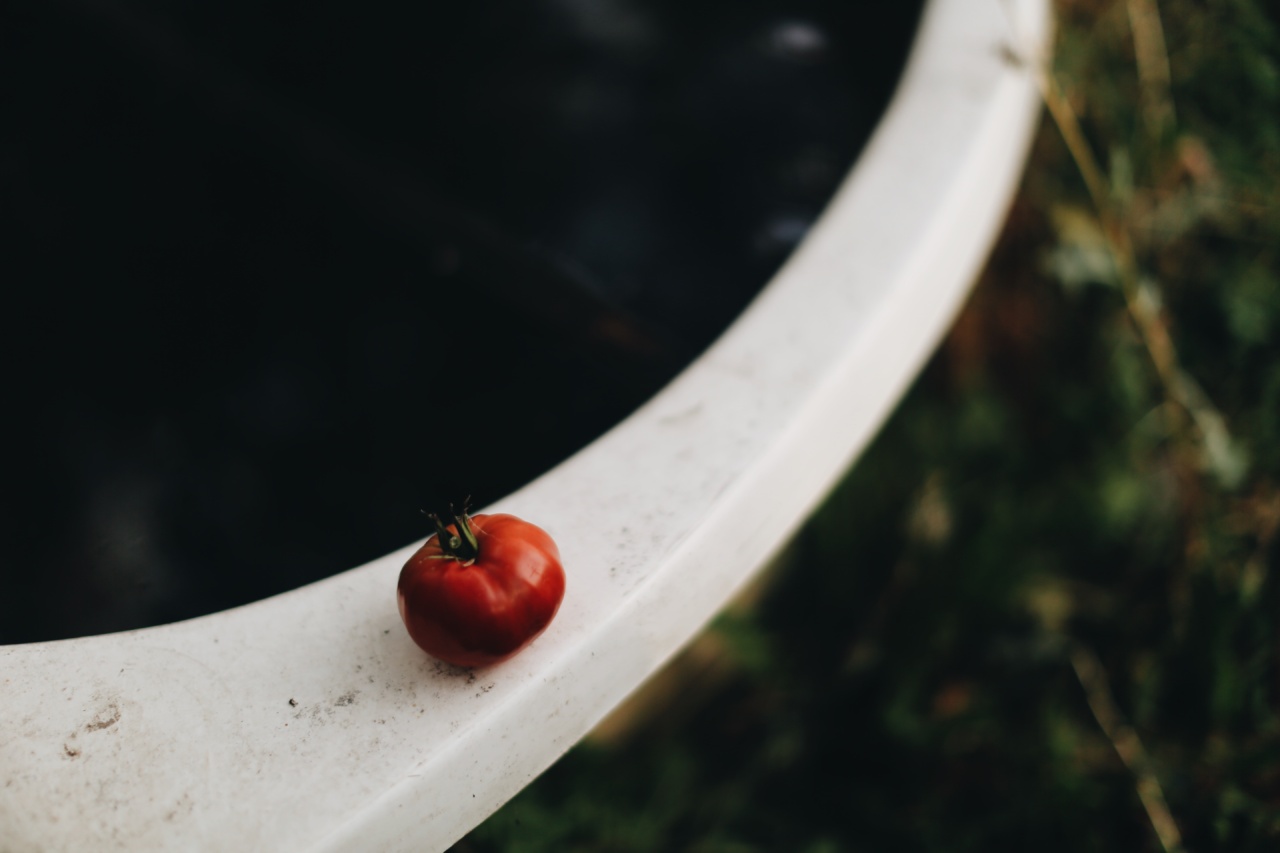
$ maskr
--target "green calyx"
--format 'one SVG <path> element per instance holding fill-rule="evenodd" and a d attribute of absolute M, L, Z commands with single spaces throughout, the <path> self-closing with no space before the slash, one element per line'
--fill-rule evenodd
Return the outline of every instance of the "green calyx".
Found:
<path fill-rule="evenodd" d="M 479 553 L 479 544 L 470 519 L 466 512 L 454 513 L 452 507 L 449 515 L 453 524 L 452 530 L 439 514 L 431 513 L 428 516 L 435 527 L 438 540 L 443 556 L 468 565 L 474 562 Z"/>

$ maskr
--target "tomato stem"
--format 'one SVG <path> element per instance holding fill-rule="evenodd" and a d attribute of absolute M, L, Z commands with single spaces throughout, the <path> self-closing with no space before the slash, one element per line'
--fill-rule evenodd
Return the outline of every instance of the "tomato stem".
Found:
<path fill-rule="evenodd" d="M 470 518 L 465 511 L 459 514 L 455 514 L 454 517 L 457 529 L 461 534 L 466 543 L 470 555 L 467 559 L 475 559 L 479 553 L 479 546 L 478 539 L 472 527 Z"/>
<path fill-rule="evenodd" d="M 444 554 L 463 563 L 469 564 L 477 558 L 479 553 L 478 539 L 466 513 L 455 513 L 450 506 L 450 515 L 453 521 L 453 529 L 449 528 L 437 513 L 428 514 L 435 527 L 440 547 Z"/>

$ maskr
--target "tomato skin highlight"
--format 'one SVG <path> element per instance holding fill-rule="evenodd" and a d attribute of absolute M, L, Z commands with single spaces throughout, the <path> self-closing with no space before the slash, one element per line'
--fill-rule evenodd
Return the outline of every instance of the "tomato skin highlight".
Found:
<path fill-rule="evenodd" d="M 438 534 L 430 538 L 407 562 L 400 572 L 396 597 L 400 615 L 412 639 L 425 651 L 441 660 L 464 667 L 486 666 L 508 659 L 528 645 L 546 629 L 558 610 L 565 591 L 565 576 L 556 544 L 543 529 L 508 514 L 476 515 L 469 519 L 479 549 L 474 561 L 464 562 L 445 553 Z M 448 532 L 457 533 L 456 525 L 449 525 Z"/>

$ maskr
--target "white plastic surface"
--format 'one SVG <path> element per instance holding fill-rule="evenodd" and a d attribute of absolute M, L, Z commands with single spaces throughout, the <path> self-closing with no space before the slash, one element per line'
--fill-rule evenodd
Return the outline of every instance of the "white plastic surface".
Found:
<path fill-rule="evenodd" d="M 504 665 L 472 672 L 434 663 L 411 644 L 393 603 L 397 571 L 416 545 L 338 576 L 255 604 L 182 623 L 109 636 L 0 648 L 0 851 L 156 850 L 438 850 L 447 847 L 545 769 L 701 628 L 786 538 L 870 438 L 941 336 L 985 257 L 1021 169 L 1038 106 L 1032 75 L 1009 55 L 1036 53 L 1048 35 L 1048 0 L 932 0 L 899 92 L 867 149 L 819 224 L 777 278 L 714 347 L 633 417 L 553 471 L 495 506 L 546 527 L 561 547 L 569 578 L 565 603 L 551 628 L 529 649 Z"/>

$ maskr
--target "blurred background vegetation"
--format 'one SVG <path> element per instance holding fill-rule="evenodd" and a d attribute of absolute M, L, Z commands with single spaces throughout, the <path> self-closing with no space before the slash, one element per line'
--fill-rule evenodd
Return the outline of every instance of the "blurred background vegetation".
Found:
<path fill-rule="evenodd" d="M 947 339 L 870 449 L 763 580 L 755 600 L 726 614 L 657 681 L 643 709 L 581 745 L 459 845 L 461 851 L 668 850 L 1280 850 L 1280 577 L 1280 440 L 1280 7 L 1265 0 L 1061 0 L 1053 68 L 1045 75 L 1046 114 L 1019 194 L 987 270 Z"/>

